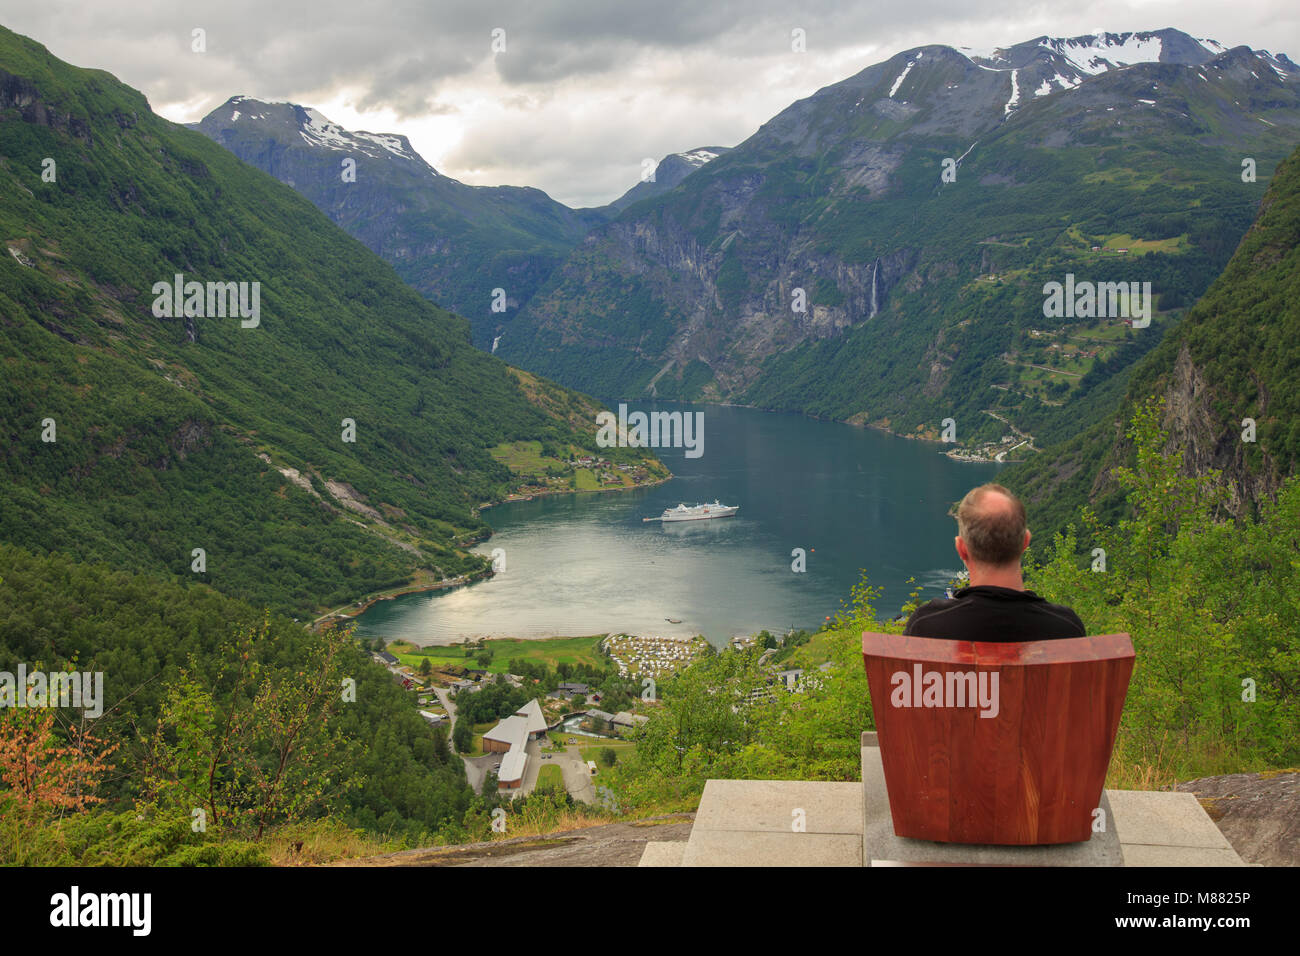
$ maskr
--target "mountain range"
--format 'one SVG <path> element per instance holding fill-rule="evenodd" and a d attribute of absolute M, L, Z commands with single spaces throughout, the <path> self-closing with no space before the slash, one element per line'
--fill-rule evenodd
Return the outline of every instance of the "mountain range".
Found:
<path fill-rule="evenodd" d="M 690 173 L 727 149 L 712 146 L 671 155 L 645 170 L 645 179 L 609 206 L 574 210 L 531 187 L 472 187 L 440 173 L 415 152 L 405 135 L 347 131 L 311 107 L 233 96 L 193 127 L 246 161 L 296 189 L 341 226 L 390 263 L 404 281 L 441 306 L 469 319 L 475 344 L 487 350 L 508 316 L 513 316 L 585 235 L 633 202 L 669 191 Z"/>
<path fill-rule="evenodd" d="M 545 253 L 520 252 L 513 280 L 495 262 L 465 271 L 460 260 L 415 253 L 407 238 L 425 221 L 411 212 L 443 190 L 488 199 L 497 193 L 448 181 L 418 159 L 402 137 L 346 133 L 302 107 L 226 104 L 198 128 L 295 187 L 387 259 L 426 296 L 459 283 L 477 344 L 526 369 L 599 395 L 739 402 L 879 427 L 910 437 L 937 439 L 951 421 L 958 446 L 971 457 L 1021 458 L 1074 440 L 1120 408 L 1133 370 L 1222 270 L 1255 215 L 1273 169 L 1300 141 L 1300 68 L 1286 56 L 1166 30 L 1038 38 L 990 51 L 932 45 L 907 50 L 792 104 L 734 148 L 706 147 L 664 158 L 653 176 L 604 208 L 563 212 L 551 200 L 542 228 L 529 215 L 501 212 L 547 247 Z M 1044 307 L 1047 284 L 1149 283 L 1150 325 L 1125 314 L 1049 317 Z M 336 168 L 344 152 L 378 167 L 368 192 L 340 182 Z M 1082 501 L 1078 475 L 1062 494 L 1053 521 Z M 505 311 L 488 312 L 491 287 L 508 287 Z M 408 187 L 383 184 L 398 169 L 410 170 Z M 462 205 L 469 219 L 490 220 Z"/>

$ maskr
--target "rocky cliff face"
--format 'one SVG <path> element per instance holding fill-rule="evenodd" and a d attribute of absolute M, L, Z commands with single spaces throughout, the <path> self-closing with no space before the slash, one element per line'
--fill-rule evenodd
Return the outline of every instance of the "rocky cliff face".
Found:
<path fill-rule="evenodd" d="M 1170 449 L 1183 452 L 1183 472 L 1190 475 L 1204 475 L 1215 469 L 1223 473 L 1222 484 L 1229 492 L 1228 509 L 1241 518 L 1249 513 L 1258 502 L 1274 498 L 1286 476 L 1270 449 L 1260 449 L 1260 460 L 1256 465 L 1248 461 L 1248 444 L 1242 441 L 1241 421 L 1222 420 L 1215 408 L 1215 387 L 1192 359 L 1190 348 L 1185 342 L 1179 350 L 1168 385 L 1163 394 L 1166 405 L 1164 424 L 1170 435 Z M 1264 420 L 1270 415 L 1268 387 L 1260 382 L 1257 414 Z"/>

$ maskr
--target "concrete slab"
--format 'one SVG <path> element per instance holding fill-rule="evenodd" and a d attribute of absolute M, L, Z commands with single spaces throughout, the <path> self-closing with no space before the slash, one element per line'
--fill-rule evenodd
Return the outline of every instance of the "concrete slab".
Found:
<path fill-rule="evenodd" d="M 697 828 L 692 831 L 681 865 L 687 867 L 726 866 L 784 867 L 827 866 L 857 867 L 862 865 L 862 843 L 860 834 L 806 833 L 732 830 L 701 830 Z"/>
<path fill-rule="evenodd" d="M 1107 790 L 1115 826 L 1122 844 L 1231 849 L 1230 844 L 1192 793 L 1180 792 Z"/>
<path fill-rule="evenodd" d="M 1124 858 L 1116 828 L 1108 825 L 1106 833 L 1096 833 L 1085 843 L 1026 847 L 943 843 L 898 837 L 894 832 L 879 748 L 865 745 L 862 749 L 863 771 L 863 840 L 862 859 L 866 861 L 890 861 L 896 864 L 953 864 L 995 866 L 1124 866 Z M 1115 818 L 1104 791 L 1101 802 L 1108 821 Z"/>
<path fill-rule="evenodd" d="M 861 835 L 862 829 L 862 787 L 851 782 L 753 780 L 708 780 L 695 819 L 693 833 L 704 830 L 757 831 L 776 833 L 792 833 L 800 810 L 803 828 L 808 833 Z"/>
<path fill-rule="evenodd" d="M 676 867 L 682 865 L 682 861 L 687 845 L 686 841 L 670 842 L 664 842 L 652 841 L 647 843 L 638 864 L 639 867 Z"/>
<path fill-rule="evenodd" d="M 1246 865 L 1233 848 L 1219 848 L 1133 844 L 1122 844 L 1125 867 L 1217 867 Z"/>

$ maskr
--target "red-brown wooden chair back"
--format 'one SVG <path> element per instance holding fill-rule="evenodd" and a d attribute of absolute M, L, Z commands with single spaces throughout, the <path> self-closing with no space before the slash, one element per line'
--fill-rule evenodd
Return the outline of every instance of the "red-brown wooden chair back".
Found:
<path fill-rule="evenodd" d="M 1032 845 L 1081 842 L 1090 839 L 1136 655 L 1128 633 L 1016 643 L 969 642 L 866 632 L 863 636 L 863 653 L 895 833 L 901 837 L 965 844 Z M 973 702 L 971 679 L 947 676 L 975 674 Z M 983 673 L 984 707 L 977 695 Z M 939 694 L 930 672 L 939 674 Z"/>

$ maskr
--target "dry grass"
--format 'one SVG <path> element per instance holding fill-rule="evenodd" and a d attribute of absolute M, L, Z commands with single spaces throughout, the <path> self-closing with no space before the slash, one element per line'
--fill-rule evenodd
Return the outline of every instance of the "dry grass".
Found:
<path fill-rule="evenodd" d="M 565 832 L 618 822 L 626 822 L 625 818 L 599 807 L 583 806 L 559 811 L 524 811 L 510 814 L 507 819 L 507 833 L 493 834 L 493 840 L 515 839 L 521 837 L 534 837 Z"/>
<path fill-rule="evenodd" d="M 333 821 L 319 821 L 308 824 L 290 825 L 277 830 L 265 839 L 264 845 L 273 866 L 301 866 L 318 865 L 344 859 L 381 855 L 409 849 L 404 841 L 384 838 L 348 828 L 344 824 Z"/>

